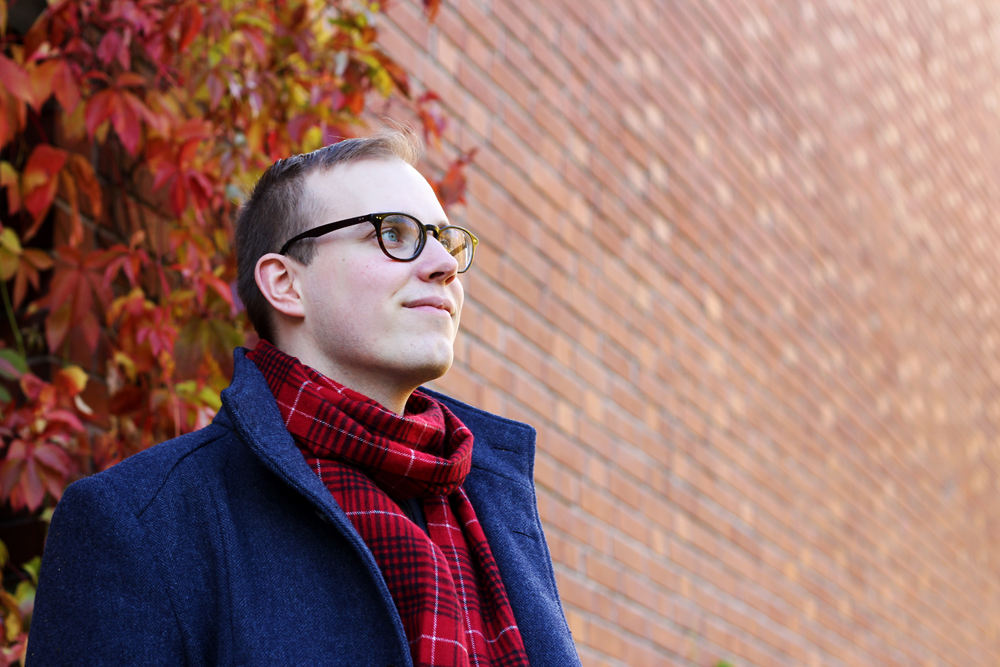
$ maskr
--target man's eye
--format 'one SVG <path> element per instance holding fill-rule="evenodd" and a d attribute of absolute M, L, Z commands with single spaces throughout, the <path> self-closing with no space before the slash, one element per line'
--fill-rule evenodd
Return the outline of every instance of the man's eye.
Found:
<path fill-rule="evenodd" d="M 400 241 L 399 234 L 397 230 L 389 228 L 382 229 L 382 237 L 383 241 L 392 243 L 396 243 Z"/>

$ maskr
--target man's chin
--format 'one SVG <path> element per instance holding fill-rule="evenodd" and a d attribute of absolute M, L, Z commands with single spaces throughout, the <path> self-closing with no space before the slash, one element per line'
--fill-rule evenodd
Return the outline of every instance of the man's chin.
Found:
<path fill-rule="evenodd" d="M 419 386 L 439 379 L 447 373 L 453 364 L 454 355 L 448 355 L 439 359 L 426 359 L 409 367 L 400 374 L 410 378 L 411 383 L 415 386 Z"/>

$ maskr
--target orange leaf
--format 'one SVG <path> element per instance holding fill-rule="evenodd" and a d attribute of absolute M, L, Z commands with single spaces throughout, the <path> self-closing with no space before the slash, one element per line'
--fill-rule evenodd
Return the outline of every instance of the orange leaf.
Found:
<path fill-rule="evenodd" d="M 365 97 L 363 92 L 359 90 L 352 90 L 345 96 L 345 106 L 352 115 L 360 115 L 364 109 L 365 103 Z"/>
<path fill-rule="evenodd" d="M 70 208 L 70 230 L 68 244 L 75 247 L 79 245 L 83 239 L 84 233 L 82 222 L 80 215 L 76 184 L 70 173 L 66 171 L 61 171 L 60 177 L 67 202 Z"/>
<path fill-rule="evenodd" d="M 33 93 L 33 97 L 36 102 L 36 108 L 39 108 L 52 94 L 52 87 L 53 77 L 59 66 L 59 61 L 53 60 L 48 60 L 28 71 Z"/>
<path fill-rule="evenodd" d="M 35 268 L 39 270 L 47 270 L 52 268 L 53 264 L 53 260 L 46 251 L 35 248 L 25 248 L 22 253 L 22 259 L 30 263 Z"/>
<path fill-rule="evenodd" d="M 102 190 L 92 165 L 84 156 L 73 152 L 69 157 L 69 169 L 76 183 L 78 190 L 87 198 L 91 216 L 96 219 L 100 217 L 102 212 Z"/>

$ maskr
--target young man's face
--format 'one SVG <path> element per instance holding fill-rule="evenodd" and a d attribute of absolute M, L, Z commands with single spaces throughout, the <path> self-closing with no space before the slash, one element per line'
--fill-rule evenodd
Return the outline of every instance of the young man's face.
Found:
<path fill-rule="evenodd" d="M 317 239 L 314 258 L 308 266 L 297 272 L 305 316 L 300 327 L 307 354 L 299 354 L 301 360 L 332 378 L 376 399 L 388 387 L 414 387 L 441 376 L 450 368 L 464 297 L 456 261 L 431 234 L 421 255 L 411 262 L 393 261 L 381 251 L 372 224 L 366 223 L 332 232 Z M 314 212 L 311 227 L 370 213 L 397 212 L 410 214 L 425 224 L 446 226 L 449 221 L 429 184 L 410 164 L 394 160 L 367 160 L 340 165 L 329 171 L 312 173 L 306 180 L 305 196 L 311 198 L 305 210 Z"/>

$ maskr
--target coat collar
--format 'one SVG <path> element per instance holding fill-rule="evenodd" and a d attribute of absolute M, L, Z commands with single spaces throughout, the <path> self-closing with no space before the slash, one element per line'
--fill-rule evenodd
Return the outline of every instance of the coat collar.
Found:
<path fill-rule="evenodd" d="M 214 422 L 234 429 L 267 466 L 311 499 L 329 498 L 329 494 L 309 468 L 285 427 L 277 405 L 263 376 L 253 362 L 246 358 L 246 349 L 241 347 L 234 350 L 234 373 L 231 385 L 221 393 L 223 407 Z M 495 415 L 434 391 L 421 387 L 423 392 L 446 404 L 474 434 L 473 466 L 512 479 L 531 480 L 535 447 L 536 431 L 531 426 Z"/>

